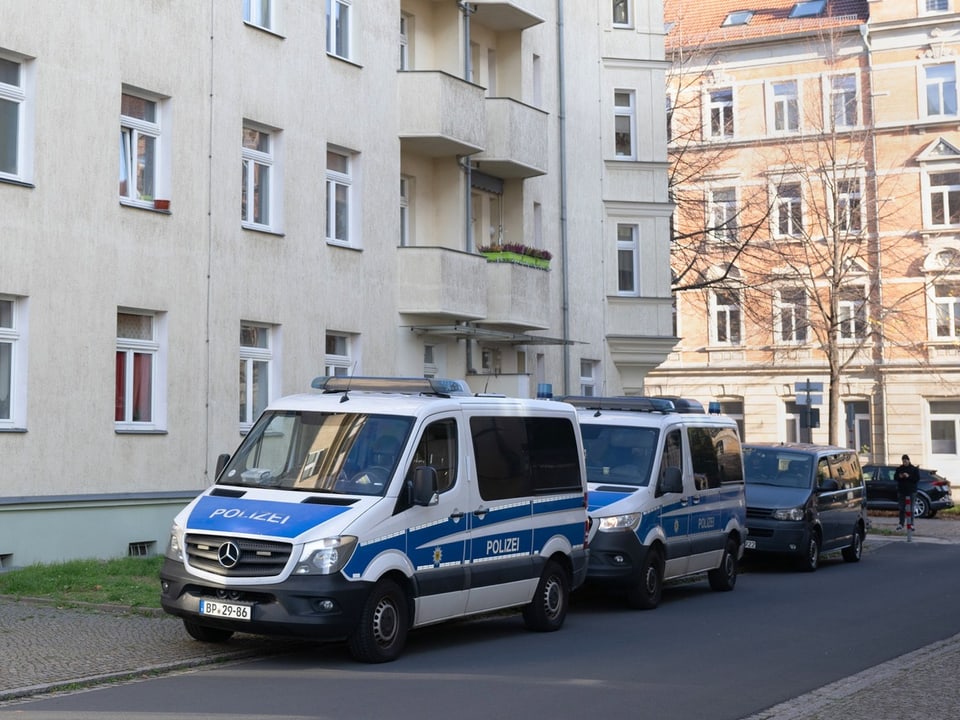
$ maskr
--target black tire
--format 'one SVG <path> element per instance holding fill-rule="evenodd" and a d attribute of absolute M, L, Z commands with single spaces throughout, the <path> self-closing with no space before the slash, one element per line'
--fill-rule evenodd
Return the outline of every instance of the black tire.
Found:
<path fill-rule="evenodd" d="M 635 587 L 629 589 L 627 593 L 627 605 L 634 609 L 648 610 L 656 608 L 659 604 L 662 596 L 664 569 L 664 560 L 662 552 L 657 546 L 649 550 L 642 566 L 639 581 Z"/>
<path fill-rule="evenodd" d="M 560 629 L 564 622 L 569 605 L 571 580 L 565 568 L 555 561 L 550 560 L 547 564 L 539 581 L 532 601 L 524 607 L 522 613 L 525 624 L 529 630 L 537 632 L 552 632 Z"/>
<path fill-rule="evenodd" d="M 206 626 L 199 624 L 187 619 L 183 619 L 184 626 L 188 634 L 197 641 L 208 643 L 226 643 L 231 637 L 235 633 L 231 630 Z"/>
<path fill-rule="evenodd" d="M 930 509 L 931 502 L 923 495 L 919 493 L 915 495 L 915 503 L 913 508 L 914 518 L 927 518 L 932 517 L 934 513 Z"/>
<path fill-rule="evenodd" d="M 722 557 L 718 567 L 709 571 L 707 575 L 710 588 L 715 591 L 725 592 L 733 590 L 736 584 L 738 568 L 737 563 L 738 544 L 734 538 L 728 538 L 726 542 Z"/>
<path fill-rule="evenodd" d="M 801 570 L 807 572 L 813 572 L 817 570 L 819 566 L 821 547 L 821 542 L 817 530 L 811 529 L 809 533 L 804 553 L 800 557 L 798 563 Z"/>
<path fill-rule="evenodd" d="M 853 539 L 850 545 L 842 549 L 842 556 L 845 562 L 857 562 L 861 559 L 863 548 L 863 532 L 858 525 L 854 530 Z"/>
<path fill-rule="evenodd" d="M 358 627 L 348 639 L 348 647 L 353 657 L 358 661 L 370 663 L 381 663 L 395 660 L 403 650 L 409 628 L 409 619 L 407 597 L 396 583 L 389 579 L 382 579 L 375 585 L 364 606 Z"/>

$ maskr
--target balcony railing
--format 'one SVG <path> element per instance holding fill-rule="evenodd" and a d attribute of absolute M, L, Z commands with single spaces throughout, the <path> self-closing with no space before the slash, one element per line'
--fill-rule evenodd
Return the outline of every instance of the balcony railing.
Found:
<path fill-rule="evenodd" d="M 475 167 L 486 173 L 502 178 L 526 178 L 545 174 L 548 170 L 547 113 L 509 98 L 497 97 L 486 99 L 486 133 L 484 150 L 472 157 Z"/>
<path fill-rule="evenodd" d="M 440 71 L 406 71 L 398 73 L 400 116 L 400 138 L 404 147 L 420 154 L 436 157 L 473 154 L 483 148 L 487 131 L 483 88 Z"/>

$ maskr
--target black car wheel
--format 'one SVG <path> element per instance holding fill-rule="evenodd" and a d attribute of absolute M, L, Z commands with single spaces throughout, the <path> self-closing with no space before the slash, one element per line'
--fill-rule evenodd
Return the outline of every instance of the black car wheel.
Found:
<path fill-rule="evenodd" d="M 799 559 L 799 565 L 800 569 L 806 572 L 812 572 L 816 571 L 819 565 L 821 544 L 819 535 L 816 530 L 810 530 L 804 552 Z"/>
<path fill-rule="evenodd" d="M 933 512 L 931 512 L 931 504 L 928 498 L 924 494 L 917 493 L 915 496 L 915 502 L 913 510 L 915 518 L 928 518 L 933 516 Z"/>
<path fill-rule="evenodd" d="M 842 549 L 842 556 L 845 561 L 850 562 L 857 562 L 861 559 L 863 547 L 863 534 L 859 527 L 854 529 L 852 544 Z"/>
<path fill-rule="evenodd" d="M 627 605 L 634 609 L 648 610 L 656 608 L 661 600 L 663 584 L 664 566 L 664 559 L 658 547 L 653 547 L 648 552 L 641 571 L 638 584 L 627 591 Z"/>

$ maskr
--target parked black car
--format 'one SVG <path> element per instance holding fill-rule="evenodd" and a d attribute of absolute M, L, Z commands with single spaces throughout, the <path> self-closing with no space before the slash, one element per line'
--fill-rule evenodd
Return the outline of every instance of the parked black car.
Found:
<path fill-rule="evenodd" d="M 914 511 L 914 516 L 918 518 L 931 518 L 941 509 L 953 507 L 950 482 L 934 470 L 921 468 L 919 472 L 920 476 Z M 898 510 L 897 484 L 895 478 L 896 465 L 866 465 L 862 468 L 865 481 L 867 505 L 869 509 Z"/>

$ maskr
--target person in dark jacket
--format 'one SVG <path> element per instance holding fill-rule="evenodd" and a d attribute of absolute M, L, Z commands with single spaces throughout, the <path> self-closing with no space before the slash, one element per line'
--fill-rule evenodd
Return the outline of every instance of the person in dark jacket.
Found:
<path fill-rule="evenodd" d="M 897 530 L 903 530 L 906 512 L 906 500 L 909 496 L 911 503 L 911 524 L 912 524 L 916 493 L 919 482 L 919 468 L 911 464 L 909 456 L 905 454 L 902 457 L 902 463 L 897 469 L 895 473 L 898 491 L 899 521 Z"/>

